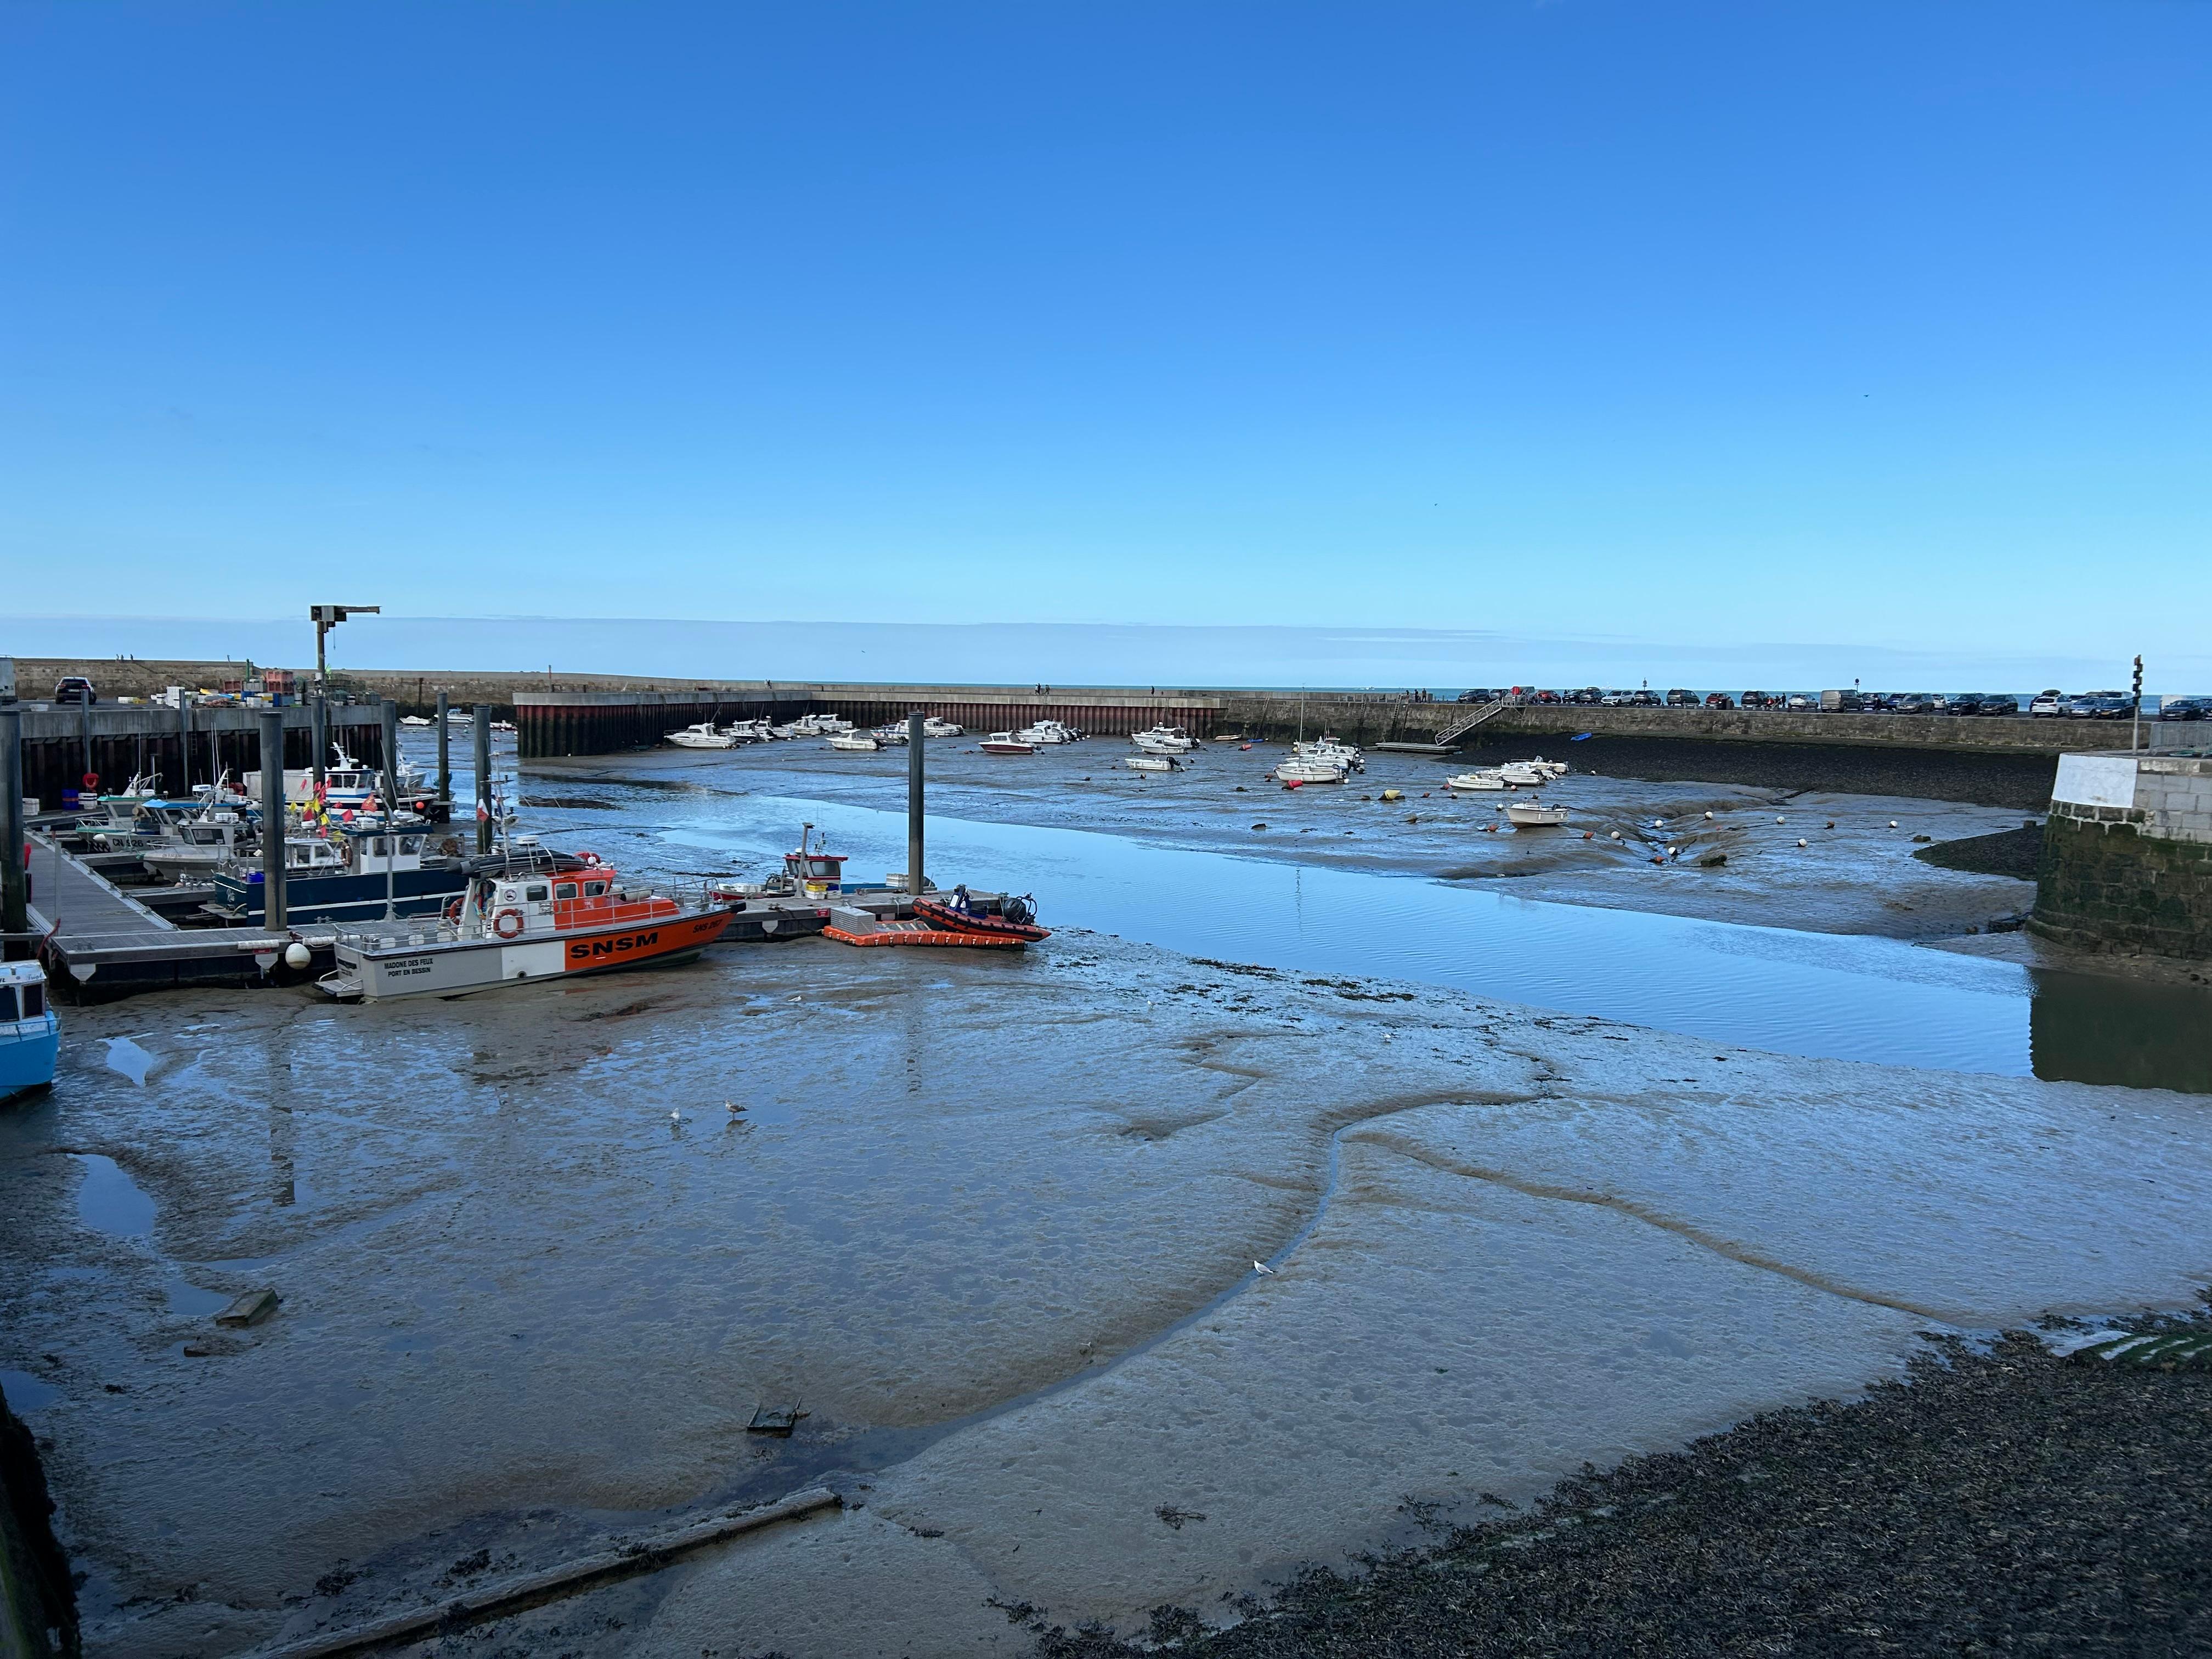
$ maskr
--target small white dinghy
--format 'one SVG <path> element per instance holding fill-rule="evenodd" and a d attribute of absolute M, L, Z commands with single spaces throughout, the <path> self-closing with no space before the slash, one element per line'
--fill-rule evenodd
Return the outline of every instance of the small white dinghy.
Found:
<path fill-rule="evenodd" d="M 876 751 L 882 746 L 875 736 L 866 734 L 831 733 L 824 737 L 825 744 L 832 750 L 852 752 Z"/>
<path fill-rule="evenodd" d="M 1174 757 L 1162 755 L 1140 754 L 1125 758 L 1124 763 L 1128 769 L 1146 772 L 1168 772 L 1179 769 L 1179 763 Z"/>
<path fill-rule="evenodd" d="M 1502 776 L 1495 770 L 1479 770 L 1448 777 L 1445 781 L 1447 788 L 1456 791 L 1503 791 L 1508 787 Z"/>
<path fill-rule="evenodd" d="M 1564 805 L 1549 805 L 1532 800 L 1511 802 L 1504 808 L 1510 821 L 1518 827 L 1557 827 L 1565 824 L 1569 810 Z"/>

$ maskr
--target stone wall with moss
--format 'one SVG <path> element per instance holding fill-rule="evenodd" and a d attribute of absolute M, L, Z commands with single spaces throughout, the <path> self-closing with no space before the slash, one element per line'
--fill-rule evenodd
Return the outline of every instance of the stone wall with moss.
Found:
<path fill-rule="evenodd" d="M 2032 930 L 2058 943 L 2098 951 L 2149 953 L 2186 959 L 2212 959 L 2212 758 L 2145 756 L 2139 763 L 2130 799 L 2092 802 L 2054 799 L 2045 830 Z"/>

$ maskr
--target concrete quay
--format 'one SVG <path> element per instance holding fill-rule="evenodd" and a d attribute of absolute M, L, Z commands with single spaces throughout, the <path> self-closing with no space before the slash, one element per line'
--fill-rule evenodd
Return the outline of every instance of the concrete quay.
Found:
<path fill-rule="evenodd" d="M 2212 959 L 2212 756 L 2067 754 L 2061 758 L 2045 833 L 2031 931 L 2056 943 L 2100 952 L 2136 952 L 2192 960 Z"/>

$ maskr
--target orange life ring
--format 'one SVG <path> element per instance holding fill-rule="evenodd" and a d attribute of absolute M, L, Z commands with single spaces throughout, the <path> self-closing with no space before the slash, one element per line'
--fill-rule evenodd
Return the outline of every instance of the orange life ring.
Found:
<path fill-rule="evenodd" d="M 520 937 L 526 925 L 523 913 L 519 908 L 508 908 L 499 912 L 494 918 L 493 929 L 497 937 L 502 939 L 511 939 Z M 513 930 L 509 932 L 507 924 L 511 917 L 514 924 Z"/>
<path fill-rule="evenodd" d="M 445 907 L 441 914 L 446 921 L 457 923 L 460 919 L 463 908 L 464 900 L 457 896 Z"/>

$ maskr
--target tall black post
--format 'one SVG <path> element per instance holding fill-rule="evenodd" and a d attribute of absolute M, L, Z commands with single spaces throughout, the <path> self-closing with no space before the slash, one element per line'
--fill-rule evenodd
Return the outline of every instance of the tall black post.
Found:
<path fill-rule="evenodd" d="M 480 855 L 492 851 L 494 830 L 490 753 L 491 708 L 487 705 L 474 705 L 472 722 L 477 808 L 477 850 Z"/>
<path fill-rule="evenodd" d="M 21 710 L 11 703 L 0 707 L 0 932 L 18 935 L 28 932 L 26 870 L 24 860 L 23 792 Z"/>
<path fill-rule="evenodd" d="M 282 933 L 287 927 L 284 885 L 286 850 L 286 795 L 284 778 L 284 715 L 282 708 L 271 708 L 260 714 L 260 756 L 262 810 L 261 836 L 265 930 Z"/>
<path fill-rule="evenodd" d="M 82 756 L 81 774 L 90 776 L 94 771 L 92 744 L 92 721 L 90 694 L 87 693 L 78 705 Z"/>
<path fill-rule="evenodd" d="M 325 781 L 327 757 L 330 750 L 329 732 L 330 729 L 328 699 L 319 690 L 313 702 L 312 723 L 312 738 L 313 750 L 312 763 L 313 780 L 319 799 Z"/>
<path fill-rule="evenodd" d="M 913 710 L 908 718 L 908 773 L 907 890 L 911 898 L 920 897 L 928 889 L 924 864 L 924 714 Z"/>
<path fill-rule="evenodd" d="M 439 800 L 449 808 L 452 798 L 449 747 L 449 696 L 447 690 L 441 688 L 436 696 L 437 787 Z"/>

